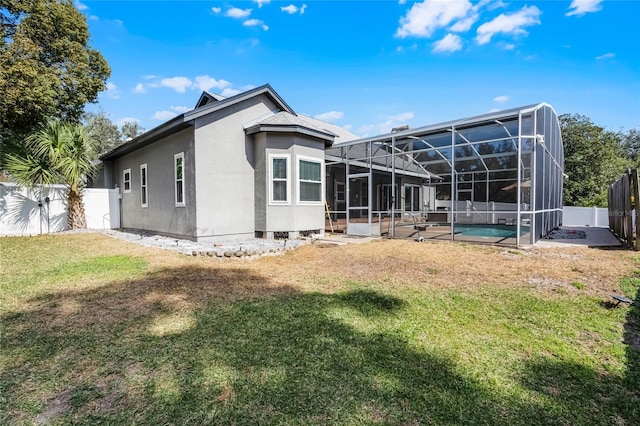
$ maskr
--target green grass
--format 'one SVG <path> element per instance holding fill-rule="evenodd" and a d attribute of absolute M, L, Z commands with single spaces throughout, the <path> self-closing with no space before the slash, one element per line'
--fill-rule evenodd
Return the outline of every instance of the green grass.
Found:
<path fill-rule="evenodd" d="M 60 240 L 2 239 L 2 253 L 35 253 L 34 241 L 53 251 L 37 261 L 18 256 L 4 271 L 0 301 L 0 424 L 34 423 L 43 419 L 55 424 L 486 424 L 636 424 L 640 416 L 640 358 L 636 349 L 622 342 L 625 336 L 638 334 L 638 308 L 612 309 L 599 299 L 579 292 L 548 298 L 529 288 L 438 289 L 397 287 L 378 281 L 348 281 L 336 292 L 322 293 L 297 290 L 260 295 L 260 287 L 267 279 L 243 268 L 227 269 L 186 262 L 172 268 L 152 270 L 145 259 L 122 254 L 114 255 L 60 246 Z M 202 297 L 198 289 L 223 281 L 227 291 L 253 283 L 257 290 L 248 297 Z M 640 280 L 635 274 L 620 283 L 626 295 L 635 298 Z"/>

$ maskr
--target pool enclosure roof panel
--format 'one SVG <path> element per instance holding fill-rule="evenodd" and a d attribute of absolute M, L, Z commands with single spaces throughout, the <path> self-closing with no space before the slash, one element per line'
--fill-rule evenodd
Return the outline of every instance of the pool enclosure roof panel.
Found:
<path fill-rule="evenodd" d="M 453 170 L 457 173 L 482 173 L 511 170 L 516 170 L 519 156 L 521 161 L 531 153 L 535 139 L 533 124 L 533 113 L 542 108 L 551 106 L 545 103 L 539 103 L 421 127 L 399 131 L 337 144 L 326 152 L 328 161 L 366 161 L 368 157 L 373 164 L 390 166 L 388 158 L 392 152 L 405 160 L 402 165 L 395 165 L 405 171 L 433 178 L 448 174 Z"/>
<path fill-rule="evenodd" d="M 521 114 L 531 113 L 545 106 L 553 109 L 550 104 L 544 103 L 534 104 L 498 111 L 465 118 L 418 127 L 397 132 L 391 132 L 375 136 L 358 139 L 333 145 L 336 147 L 344 146 L 371 141 L 378 141 L 389 140 L 393 137 L 398 139 L 409 136 L 417 136 L 437 133 L 445 131 L 453 126 L 460 128 L 503 120 L 511 118 L 516 118 Z"/>

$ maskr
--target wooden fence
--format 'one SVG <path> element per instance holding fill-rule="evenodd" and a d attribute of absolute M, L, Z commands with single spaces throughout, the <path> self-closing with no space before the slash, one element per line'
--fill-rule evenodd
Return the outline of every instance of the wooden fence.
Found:
<path fill-rule="evenodd" d="M 629 171 L 608 188 L 608 205 L 609 227 L 623 242 L 627 248 L 640 249 L 640 220 L 634 221 L 634 216 L 637 219 L 639 192 L 639 188 L 638 173 L 637 168 Z"/>

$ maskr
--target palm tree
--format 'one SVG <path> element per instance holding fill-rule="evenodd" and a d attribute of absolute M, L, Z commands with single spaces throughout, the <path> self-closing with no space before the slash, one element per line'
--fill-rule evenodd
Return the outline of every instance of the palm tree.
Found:
<path fill-rule="evenodd" d="M 95 163 L 96 155 L 95 148 L 97 143 L 83 125 L 66 123 L 54 120 L 50 120 L 40 129 L 26 138 L 23 153 L 19 155 L 7 155 L 6 169 L 15 181 L 23 186 L 33 187 L 37 185 L 62 184 L 66 186 L 67 208 L 67 221 L 69 229 L 75 229 L 86 228 L 86 221 L 82 195 L 87 179 L 94 176 L 96 169 Z"/>

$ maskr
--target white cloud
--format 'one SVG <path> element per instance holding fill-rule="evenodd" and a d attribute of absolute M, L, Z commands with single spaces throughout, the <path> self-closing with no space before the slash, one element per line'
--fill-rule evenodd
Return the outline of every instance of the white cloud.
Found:
<path fill-rule="evenodd" d="M 342 126 L 345 130 L 351 131 L 353 129 L 353 125 L 349 124 L 346 124 Z"/>
<path fill-rule="evenodd" d="M 138 119 L 133 117 L 125 117 L 123 118 L 118 119 L 114 122 L 118 127 L 122 127 L 125 124 L 129 122 L 135 122 L 139 124 L 140 124 L 141 120 Z"/>
<path fill-rule="evenodd" d="M 491 3 L 487 6 L 488 10 L 494 10 L 499 8 L 503 8 L 507 6 L 508 5 L 501 0 L 498 0 L 492 3 L 489 2 L 491 1 L 486 1 L 486 3 L 487 3 Z"/>
<path fill-rule="evenodd" d="M 494 35 L 499 33 L 510 34 L 524 35 L 528 34 L 524 27 L 534 25 L 538 25 L 541 23 L 539 19 L 541 12 L 536 6 L 525 6 L 520 11 L 510 14 L 501 14 L 489 22 L 482 24 L 477 30 L 477 35 L 476 39 L 479 45 L 488 43 Z"/>
<path fill-rule="evenodd" d="M 462 44 L 461 38 L 457 35 L 451 34 L 447 34 L 444 38 L 434 43 L 433 42 L 433 47 L 432 52 L 436 53 L 439 52 L 454 52 L 462 49 Z"/>
<path fill-rule="evenodd" d="M 115 84 L 111 82 L 107 82 L 106 85 L 106 89 L 105 93 L 109 98 L 114 99 L 119 99 L 120 97 L 120 92 Z"/>
<path fill-rule="evenodd" d="M 361 126 L 358 129 L 358 133 L 363 136 L 367 136 L 371 134 L 372 131 L 375 134 L 385 134 L 390 133 L 392 128 L 397 127 L 408 123 L 406 122 L 414 117 L 414 112 L 406 112 L 391 116 L 381 123 Z"/>
<path fill-rule="evenodd" d="M 613 54 L 615 53 L 609 52 L 602 55 L 596 57 L 595 59 L 598 60 L 613 58 L 617 55 Z"/>
<path fill-rule="evenodd" d="M 573 0 L 569 7 L 570 11 L 566 13 L 566 16 L 582 16 L 587 13 L 600 11 L 602 8 L 601 4 L 602 0 Z"/>
<path fill-rule="evenodd" d="M 502 110 L 498 108 L 493 108 L 488 111 L 490 113 L 498 112 Z"/>
<path fill-rule="evenodd" d="M 230 88 L 226 88 L 219 94 L 222 96 L 226 98 L 234 96 L 240 93 L 241 93 L 241 91 L 234 89 Z"/>
<path fill-rule="evenodd" d="M 327 122 L 334 122 L 334 121 L 342 119 L 344 117 L 344 113 L 339 111 L 329 111 L 324 113 L 318 114 L 314 116 L 315 119 Z"/>
<path fill-rule="evenodd" d="M 402 38 L 410 36 L 430 37 L 437 28 L 445 27 L 455 20 L 465 18 L 472 9 L 472 4 L 467 0 L 447 1 L 426 1 L 415 3 L 406 15 L 400 19 L 400 26 L 395 35 Z"/>
<path fill-rule="evenodd" d="M 171 88 L 178 92 L 183 93 L 194 84 L 189 78 L 180 76 L 170 78 L 165 78 L 160 81 L 161 85 Z"/>
<path fill-rule="evenodd" d="M 450 27 L 450 30 L 456 32 L 465 32 L 469 30 L 472 26 L 478 19 L 479 15 L 475 14 L 467 18 L 460 20 Z"/>
<path fill-rule="evenodd" d="M 243 18 L 247 17 L 251 14 L 252 10 L 253 9 L 243 9 L 232 7 L 225 13 L 225 16 L 235 18 Z"/>
<path fill-rule="evenodd" d="M 99 21 L 99 17 L 95 15 L 90 15 L 88 19 L 92 21 Z"/>
<path fill-rule="evenodd" d="M 178 113 L 183 113 L 188 111 L 192 109 L 191 108 L 184 106 L 170 106 L 170 109 Z"/>
<path fill-rule="evenodd" d="M 143 79 L 149 80 L 150 79 L 155 79 L 159 77 L 155 75 L 146 75 L 142 77 L 144 78 Z"/>
<path fill-rule="evenodd" d="M 77 0 L 75 1 L 75 5 L 79 11 L 83 11 L 89 9 L 89 7 L 83 3 Z"/>
<path fill-rule="evenodd" d="M 406 4 L 406 0 L 399 0 L 398 3 L 399 5 L 403 5 Z"/>
<path fill-rule="evenodd" d="M 264 31 L 268 31 L 269 27 L 261 20 L 257 19 L 250 19 L 243 22 L 243 26 L 249 26 L 247 27 L 257 26 L 261 26 Z"/>
<path fill-rule="evenodd" d="M 509 100 L 509 97 L 505 95 L 501 95 L 494 98 L 493 101 L 499 103 L 503 103 Z"/>
<path fill-rule="evenodd" d="M 306 7 L 307 9 L 307 4 L 304 4 L 300 7 L 298 7 L 293 4 L 289 4 L 288 6 L 280 7 L 280 10 L 287 13 L 292 14 L 301 13 L 299 14 L 304 14 Z"/>
<path fill-rule="evenodd" d="M 207 91 L 214 88 L 217 89 L 223 89 L 231 85 L 231 83 L 227 81 L 222 79 L 218 80 L 207 75 L 203 75 L 197 76 L 195 78 L 194 88 L 197 88 L 203 91 Z"/>
<path fill-rule="evenodd" d="M 257 3 L 259 8 L 261 8 L 263 4 L 269 4 L 271 0 L 252 0 L 256 3 Z"/>
<path fill-rule="evenodd" d="M 151 118 L 156 120 L 165 121 L 170 119 L 176 116 L 177 115 L 175 112 L 167 110 L 163 110 L 155 112 Z"/>
<path fill-rule="evenodd" d="M 136 93 L 145 93 L 145 88 L 143 83 L 138 83 L 133 90 Z"/>
<path fill-rule="evenodd" d="M 515 45 L 511 43 L 506 43 L 503 45 L 503 49 L 506 50 L 513 50 L 515 47 Z"/>
<path fill-rule="evenodd" d="M 222 9 L 219 7 L 212 7 L 211 9 L 213 13 L 217 14 L 221 13 Z"/>

